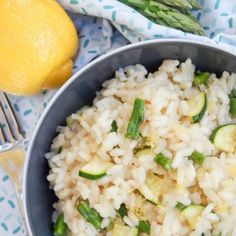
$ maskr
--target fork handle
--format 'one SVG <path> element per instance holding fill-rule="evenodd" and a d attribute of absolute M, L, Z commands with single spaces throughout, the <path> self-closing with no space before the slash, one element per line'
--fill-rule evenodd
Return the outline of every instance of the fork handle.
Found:
<path fill-rule="evenodd" d="M 22 190 L 20 189 L 19 188 L 16 184 L 14 184 L 15 192 L 18 205 L 21 213 L 21 217 L 22 217 L 25 228 L 25 229 L 27 236 L 31 236 L 31 234 L 29 233 L 27 221 L 25 216 L 24 207 L 22 194 Z"/>

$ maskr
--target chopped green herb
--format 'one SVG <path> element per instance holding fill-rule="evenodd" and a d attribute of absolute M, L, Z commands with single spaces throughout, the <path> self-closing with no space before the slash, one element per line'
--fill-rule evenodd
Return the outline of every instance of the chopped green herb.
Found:
<path fill-rule="evenodd" d="M 92 209 L 89 205 L 89 203 L 86 199 L 86 201 L 81 201 L 77 207 L 77 209 L 81 215 L 85 218 L 85 220 L 92 224 L 96 229 L 100 229 L 101 227 L 102 218 L 98 212 L 93 208 Z"/>
<path fill-rule="evenodd" d="M 127 215 L 127 210 L 125 206 L 125 204 L 121 204 L 119 209 L 118 210 L 119 215 L 123 218 L 123 217 Z"/>
<path fill-rule="evenodd" d="M 160 153 L 155 157 L 155 161 L 159 164 L 166 170 L 168 171 L 171 170 L 172 166 L 171 167 L 172 161 L 172 160 L 168 158 L 161 153 Z"/>
<path fill-rule="evenodd" d="M 139 230 L 145 233 L 150 234 L 151 228 L 150 224 L 146 221 L 142 220 L 140 222 L 139 220 L 138 228 Z"/>
<path fill-rule="evenodd" d="M 110 132 L 117 132 L 118 126 L 117 127 L 117 123 L 114 119 L 111 125 L 111 129 Z"/>
<path fill-rule="evenodd" d="M 62 152 L 63 148 L 64 147 L 60 146 L 57 152 L 57 154 L 60 154 Z"/>
<path fill-rule="evenodd" d="M 200 85 L 204 84 L 205 86 L 210 76 L 210 73 L 208 72 L 203 72 L 201 73 L 200 73 L 196 75 L 195 76 L 193 81 L 193 85 L 197 87 Z"/>
<path fill-rule="evenodd" d="M 54 226 L 54 230 L 53 232 L 54 236 L 65 236 L 66 230 L 67 230 L 67 226 L 65 222 L 64 221 L 64 215 L 62 214 L 61 213 L 58 217 Z"/>
<path fill-rule="evenodd" d="M 125 134 L 125 137 L 129 139 L 138 139 L 139 137 L 139 126 L 144 120 L 144 100 L 139 98 L 136 98 L 134 104 L 132 115 L 130 120 L 128 126 L 127 130 Z"/>
<path fill-rule="evenodd" d="M 190 159 L 196 164 L 202 165 L 206 157 L 202 154 L 196 151 L 194 151 L 189 158 Z"/>
<path fill-rule="evenodd" d="M 236 98 L 231 98 L 230 101 L 230 111 L 233 117 L 234 116 L 235 118 L 236 114 Z"/>
<path fill-rule="evenodd" d="M 183 210 L 187 207 L 187 206 L 179 202 L 178 202 L 176 206 L 176 208 L 182 211 Z"/>

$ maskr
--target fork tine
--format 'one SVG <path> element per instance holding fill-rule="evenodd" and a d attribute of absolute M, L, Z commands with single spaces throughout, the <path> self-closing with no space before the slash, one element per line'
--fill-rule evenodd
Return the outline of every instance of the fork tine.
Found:
<path fill-rule="evenodd" d="M 10 128 L 9 121 L 8 123 L 7 117 L 2 104 L 0 102 L 0 113 L 2 117 L 3 121 L 4 126 L 5 124 L 6 133 L 5 131 L 5 136 L 10 143 L 16 142 L 15 141 L 15 140 L 13 136 L 12 132 Z"/>
<path fill-rule="evenodd" d="M 14 130 L 15 130 L 18 137 L 16 138 L 19 140 L 23 139 L 24 138 L 22 130 L 18 122 L 17 121 L 15 113 L 13 108 L 12 107 L 12 106 L 6 93 L 1 93 L 3 94 L 2 98 L 3 96 L 4 101 L 6 104 L 8 108 L 8 110 L 12 120 L 12 125 L 14 126 Z"/>
<path fill-rule="evenodd" d="M 1 144 L 4 144 L 6 141 L 2 131 L 2 128 L 0 126 L 0 140 Z"/>

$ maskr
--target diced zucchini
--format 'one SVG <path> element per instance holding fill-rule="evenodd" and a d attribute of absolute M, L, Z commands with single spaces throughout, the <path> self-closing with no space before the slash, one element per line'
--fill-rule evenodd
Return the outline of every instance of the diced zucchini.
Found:
<path fill-rule="evenodd" d="M 114 225 L 114 221 L 112 220 L 110 220 L 109 224 L 106 228 L 107 231 L 111 231 L 113 229 Z"/>
<path fill-rule="evenodd" d="M 113 225 L 112 229 L 113 229 L 115 224 L 122 225 L 123 225 L 124 221 L 123 223 L 123 218 L 122 218 L 118 216 L 113 220 Z"/>
<path fill-rule="evenodd" d="M 149 223 L 149 222 L 142 220 L 140 222 L 139 220 L 138 228 L 140 231 L 145 233 L 150 234 L 151 228 L 150 224 Z"/>
<path fill-rule="evenodd" d="M 107 162 L 100 159 L 96 157 L 90 161 L 90 162 L 80 169 L 79 174 L 82 177 L 93 180 L 99 179 L 106 175 L 107 170 L 113 166 L 114 165 L 110 162 Z"/>
<path fill-rule="evenodd" d="M 145 199 L 156 205 L 158 204 L 159 197 L 161 193 L 162 181 L 162 179 L 150 172 L 149 172 L 146 177 L 146 182 L 145 184 L 140 190 L 141 193 Z"/>
<path fill-rule="evenodd" d="M 140 143 L 138 150 L 139 149 L 140 149 L 144 147 L 148 147 L 153 149 L 154 150 L 155 150 L 157 145 L 156 142 L 156 138 L 155 134 L 151 134 L 153 135 L 150 135 L 143 137 L 142 138 L 139 143 Z"/>
<path fill-rule="evenodd" d="M 136 151 L 134 156 L 137 158 L 139 158 L 143 156 L 150 155 L 154 155 L 153 148 L 152 150 L 151 146 L 145 146 L 141 148 L 140 148 Z"/>
<path fill-rule="evenodd" d="M 200 121 L 204 115 L 206 111 L 207 105 L 207 97 L 205 92 L 202 92 L 192 98 L 188 100 L 189 108 L 189 115 L 191 118 L 193 123 L 195 123 L 200 122 Z"/>
<path fill-rule="evenodd" d="M 85 220 L 92 224 L 96 229 L 100 229 L 101 228 L 102 218 L 98 212 L 93 208 L 92 209 L 89 205 L 89 203 L 86 199 L 86 201 L 81 201 L 77 207 L 77 209 L 82 216 L 83 216 Z"/>
<path fill-rule="evenodd" d="M 162 166 L 165 170 L 170 171 L 172 167 L 172 160 L 168 158 L 161 153 L 159 153 L 155 158 L 155 162 Z"/>
<path fill-rule="evenodd" d="M 195 229 L 195 226 L 204 209 L 204 207 L 200 205 L 190 205 L 188 206 L 182 210 L 182 214 L 185 218 L 187 221 L 189 225 L 192 230 Z"/>
<path fill-rule="evenodd" d="M 200 73 L 196 75 L 195 76 L 193 81 L 193 85 L 197 87 L 198 86 L 203 84 L 206 85 L 208 80 L 210 76 L 210 73 L 208 72 L 204 72 Z"/>
<path fill-rule="evenodd" d="M 220 150 L 227 152 L 232 152 L 235 150 L 236 144 L 236 124 L 232 123 L 233 124 L 229 124 L 223 125 L 213 130 L 213 131 L 210 137 L 211 142 L 214 143 L 215 147 L 219 149 Z"/>
<path fill-rule="evenodd" d="M 58 217 L 54 226 L 54 228 L 53 232 L 54 236 L 65 236 L 67 229 L 67 225 L 64 221 L 64 215 L 62 214 L 61 213 Z"/>
<path fill-rule="evenodd" d="M 115 224 L 113 229 L 112 232 L 112 236 L 138 236 L 139 232 L 140 231 L 136 228 L 132 228 L 128 226 L 124 225 Z"/>

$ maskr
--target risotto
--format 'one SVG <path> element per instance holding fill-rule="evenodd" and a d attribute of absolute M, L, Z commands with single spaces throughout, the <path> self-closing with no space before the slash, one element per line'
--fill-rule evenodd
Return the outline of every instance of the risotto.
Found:
<path fill-rule="evenodd" d="M 54 235 L 91 236 L 95 235 L 122 236 L 150 235 L 155 236 L 236 236 L 236 118 L 236 75 L 224 72 L 220 79 L 214 74 L 198 71 L 188 58 L 183 64 L 176 60 L 165 60 L 155 72 L 150 73 L 141 65 L 128 66 L 117 71 L 114 78 L 105 82 L 90 107 L 84 107 L 67 118 L 67 126 L 58 128 L 58 136 L 53 140 L 50 153 L 46 154 L 50 167 L 50 172 L 47 178 L 59 200 L 54 204 L 55 212 L 53 216 L 54 225 Z"/>

